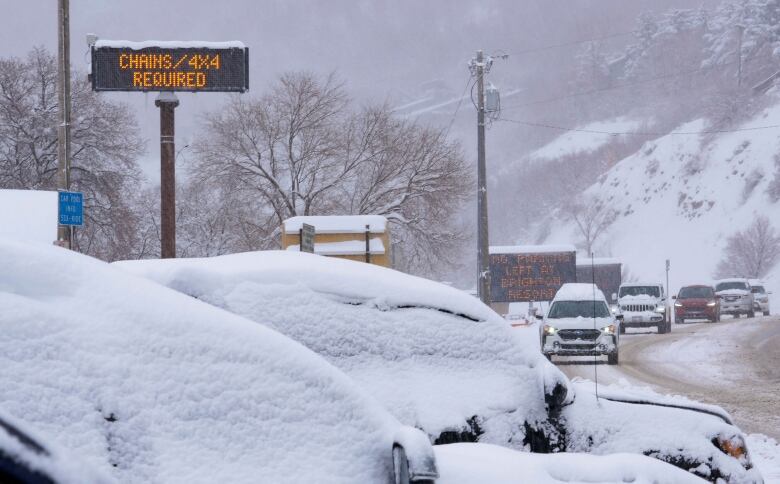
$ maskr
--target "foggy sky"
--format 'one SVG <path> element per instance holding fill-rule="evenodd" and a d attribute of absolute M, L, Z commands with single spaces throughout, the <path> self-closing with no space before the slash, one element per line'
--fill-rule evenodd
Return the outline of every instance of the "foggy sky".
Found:
<path fill-rule="evenodd" d="M 242 41 L 250 48 L 250 92 L 244 95 L 259 96 L 277 75 L 288 70 L 308 70 L 325 74 L 336 70 L 352 96 L 360 102 L 398 102 L 414 98 L 423 83 L 438 80 L 459 94 L 468 76 L 466 64 L 477 48 L 512 53 L 531 48 L 629 31 L 640 11 L 661 11 L 672 7 L 693 8 L 702 4 L 701 0 L 485 0 L 477 1 L 423 0 L 330 0 L 324 1 L 242 0 L 202 1 L 190 0 L 71 0 L 71 66 L 86 75 L 86 34 L 92 32 L 104 39 Z M 23 56 L 34 46 L 43 45 L 56 54 L 57 0 L 0 0 L 0 57 Z M 554 85 L 558 65 L 571 58 L 571 48 L 562 48 L 512 56 L 493 72 L 493 81 L 521 89 L 531 79 L 538 81 L 548 75 Z M 158 111 L 153 102 L 156 94 L 126 93 L 101 94 L 130 104 L 147 140 L 147 153 L 140 162 L 152 181 L 159 177 Z M 177 117 L 177 149 L 196 136 L 199 115 L 224 103 L 228 95 L 215 93 L 181 94 Z M 461 138 L 466 149 L 473 147 L 473 107 L 464 104 L 452 135 Z M 448 119 L 432 117 L 427 122 L 447 124 Z"/>

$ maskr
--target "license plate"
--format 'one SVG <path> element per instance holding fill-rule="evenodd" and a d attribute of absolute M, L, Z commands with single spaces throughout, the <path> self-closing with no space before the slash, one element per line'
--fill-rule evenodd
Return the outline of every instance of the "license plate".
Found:
<path fill-rule="evenodd" d="M 632 318 L 632 322 L 637 323 L 641 323 L 642 321 L 642 317 L 640 316 L 633 316 Z"/>

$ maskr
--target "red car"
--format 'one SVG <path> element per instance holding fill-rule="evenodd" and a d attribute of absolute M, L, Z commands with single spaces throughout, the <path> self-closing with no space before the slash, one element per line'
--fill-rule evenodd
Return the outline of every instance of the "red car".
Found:
<path fill-rule="evenodd" d="M 720 321 L 720 301 L 716 295 L 713 287 L 705 285 L 692 285 L 681 288 L 677 296 L 672 298 L 676 300 L 674 305 L 675 313 L 675 319 L 678 324 L 684 323 L 686 319 L 706 319 L 712 322 L 716 322 Z"/>

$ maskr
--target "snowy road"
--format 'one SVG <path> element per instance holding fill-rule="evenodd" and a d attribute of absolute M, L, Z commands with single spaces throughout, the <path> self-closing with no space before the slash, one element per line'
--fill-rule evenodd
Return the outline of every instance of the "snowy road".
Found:
<path fill-rule="evenodd" d="M 595 368 L 592 360 L 559 359 L 555 362 L 570 377 L 577 376 L 593 380 L 597 368 L 599 380 L 608 383 L 618 383 L 622 378 L 633 384 L 648 385 L 664 393 L 681 394 L 700 401 L 719 405 L 729 411 L 739 426 L 748 433 L 759 432 L 780 440 L 780 317 L 767 317 L 752 319 L 726 319 L 719 324 L 695 323 L 674 326 L 672 333 L 660 336 L 652 331 L 632 332 L 623 335 L 620 348 L 620 365 L 615 367 L 608 366 L 601 360 Z"/>

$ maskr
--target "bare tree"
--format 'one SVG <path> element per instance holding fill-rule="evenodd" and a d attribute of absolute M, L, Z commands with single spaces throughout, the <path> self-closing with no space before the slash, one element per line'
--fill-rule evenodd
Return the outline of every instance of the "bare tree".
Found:
<path fill-rule="evenodd" d="M 309 73 L 284 74 L 268 94 L 256 100 L 236 98 L 225 108 L 206 117 L 202 141 L 196 145 L 193 176 L 200 189 L 220 193 L 210 199 L 239 208 L 249 206 L 253 208 L 231 218 L 230 226 L 219 230 L 221 234 L 232 234 L 224 250 L 271 248 L 278 246 L 278 231 L 284 219 L 297 215 L 358 214 L 378 214 L 386 216 L 392 225 L 391 231 L 397 250 L 394 254 L 399 267 L 421 272 L 454 262 L 451 247 L 460 241 L 460 231 L 452 216 L 467 195 L 471 177 L 459 146 L 447 141 L 443 132 L 392 117 L 389 107 L 382 105 L 353 110 L 341 85 L 333 75 L 321 79 Z M 182 222 L 196 238 L 215 237 L 211 229 Z M 209 243 L 197 242 L 198 251 L 208 250 Z M 194 224 L 208 223 L 208 217 Z"/>
<path fill-rule="evenodd" d="M 618 214 L 617 211 L 607 206 L 594 197 L 586 197 L 585 199 L 571 202 L 565 206 L 565 211 L 574 223 L 581 238 L 580 246 L 587 254 L 591 254 L 597 240 L 616 219 Z"/>
<path fill-rule="evenodd" d="M 751 224 L 743 231 L 739 231 L 728 238 L 723 257 L 716 269 L 716 277 L 740 277 L 759 278 L 764 276 L 773 268 L 780 258 L 780 237 L 776 233 L 768 218 L 764 216 L 757 216 Z"/>
<path fill-rule="evenodd" d="M 80 75 L 72 79 L 72 99 L 73 107 L 71 187 L 85 194 L 85 227 L 76 231 L 74 246 L 77 250 L 108 260 L 142 257 L 145 253 L 143 241 L 139 238 L 136 194 L 140 192 L 142 178 L 135 159 L 144 149 L 144 143 L 139 139 L 135 120 L 125 105 L 110 102 L 96 95 Z M 26 60 L 14 59 L 0 59 L 0 188 L 56 190 L 57 154 L 57 124 L 56 59 L 44 49 L 36 48 L 31 51 Z"/>

